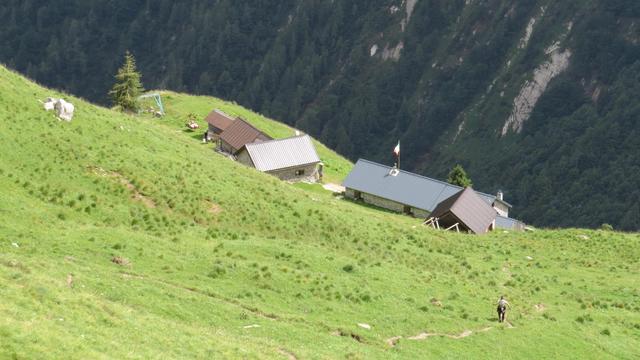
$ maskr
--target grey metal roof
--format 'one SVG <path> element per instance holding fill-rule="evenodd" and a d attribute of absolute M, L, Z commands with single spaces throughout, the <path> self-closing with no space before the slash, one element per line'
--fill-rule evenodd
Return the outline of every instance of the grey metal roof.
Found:
<path fill-rule="evenodd" d="M 469 187 L 460 191 L 449 198 L 439 203 L 430 216 L 437 218 L 445 216 L 445 214 L 450 213 L 475 234 L 483 234 L 487 232 L 497 215 L 497 212 L 478 195 L 479 194 Z"/>
<path fill-rule="evenodd" d="M 316 163 L 321 162 L 319 158 L 310 137 L 306 135 L 255 143 L 246 144 L 245 147 L 256 169 L 265 172 L 275 170 Z"/>
<path fill-rule="evenodd" d="M 459 192 L 462 188 L 451 184 L 401 170 L 396 176 L 389 175 L 390 167 L 366 160 L 359 159 L 351 172 L 343 182 L 345 187 L 377 196 L 427 211 L 432 212 L 439 203 Z M 495 196 L 476 192 L 482 200 L 491 206 L 495 200 Z"/>

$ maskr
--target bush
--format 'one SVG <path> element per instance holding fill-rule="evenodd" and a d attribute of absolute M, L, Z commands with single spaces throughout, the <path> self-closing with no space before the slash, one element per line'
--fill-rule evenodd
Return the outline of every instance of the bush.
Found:
<path fill-rule="evenodd" d="M 215 266 L 208 274 L 207 276 L 214 279 L 220 277 L 226 273 L 226 271 L 223 267 L 219 266 Z"/>
<path fill-rule="evenodd" d="M 611 225 L 607 223 L 603 223 L 600 228 L 601 230 L 606 231 L 612 231 L 614 230 L 612 225 Z"/>
<path fill-rule="evenodd" d="M 611 332 L 607 329 L 605 329 L 601 331 L 601 334 L 608 336 L 612 335 L 611 334 Z"/>
<path fill-rule="evenodd" d="M 346 265 L 341 269 L 344 271 L 348 273 L 350 273 L 354 271 L 354 266 L 350 264 Z"/>

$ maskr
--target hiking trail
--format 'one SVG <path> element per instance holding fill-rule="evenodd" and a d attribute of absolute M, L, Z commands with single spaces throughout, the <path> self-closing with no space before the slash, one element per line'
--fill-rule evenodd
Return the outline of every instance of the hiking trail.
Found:
<path fill-rule="evenodd" d="M 442 333 L 438 333 L 422 332 L 416 335 L 407 337 L 405 338 L 409 340 L 418 341 L 425 340 L 431 337 L 445 337 L 450 339 L 459 340 L 470 336 L 475 333 L 480 333 L 489 331 L 493 329 L 493 326 L 488 326 L 475 331 L 467 329 L 458 334 Z M 386 339 L 385 341 L 389 346 L 393 347 L 397 345 L 400 340 L 404 336 L 396 336 Z M 505 320 L 505 326 L 508 328 L 516 328 L 509 322 Z"/>

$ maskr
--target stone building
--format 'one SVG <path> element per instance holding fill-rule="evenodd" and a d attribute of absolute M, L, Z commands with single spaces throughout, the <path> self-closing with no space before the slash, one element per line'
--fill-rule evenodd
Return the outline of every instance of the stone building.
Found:
<path fill-rule="evenodd" d="M 401 170 L 396 170 L 390 167 L 366 160 L 360 159 L 355 165 L 351 172 L 343 182 L 345 189 L 345 197 L 357 200 L 386 209 L 420 218 L 427 218 L 439 203 L 464 189 L 457 186 L 416 174 Z M 496 227 L 517 230 L 524 229 L 524 224 L 509 217 L 509 211 L 512 207 L 501 195 L 495 196 L 475 191 L 475 193 L 498 213 L 496 220 Z"/>
<path fill-rule="evenodd" d="M 237 161 L 263 172 L 276 176 L 282 180 L 295 181 L 307 180 L 308 181 L 316 181 L 318 177 L 318 165 L 320 161 L 311 139 L 308 135 L 304 135 L 282 139 L 250 143 L 246 144 L 236 155 Z"/>
<path fill-rule="evenodd" d="M 262 132 L 241 118 L 236 118 L 220 135 L 219 144 L 218 146 L 221 151 L 234 155 L 238 153 L 246 144 L 263 141 L 272 140 L 272 138 Z"/>

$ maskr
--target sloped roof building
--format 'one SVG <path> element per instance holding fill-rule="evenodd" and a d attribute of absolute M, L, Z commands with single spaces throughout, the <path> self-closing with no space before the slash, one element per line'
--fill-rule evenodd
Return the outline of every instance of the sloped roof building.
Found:
<path fill-rule="evenodd" d="M 260 142 L 248 143 L 238 152 L 237 157 L 238 161 L 248 166 L 255 167 L 257 170 L 271 174 L 278 177 L 283 180 L 296 180 L 311 179 L 315 180 L 317 175 L 317 166 L 321 161 L 312 142 L 311 138 L 307 135 Z"/>
<path fill-rule="evenodd" d="M 417 217 L 427 218 L 441 202 L 460 192 L 463 188 L 444 182 L 402 170 L 391 172 L 393 168 L 363 159 L 359 159 L 350 173 L 343 182 L 346 197 L 363 201 L 367 203 L 394 211 L 401 212 Z M 500 228 L 519 229 L 524 228 L 524 224 L 508 217 L 508 211 L 512 206 L 500 197 L 475 191 L 478 196 L 488 205 L 496 209 L 499 214 L 496 223 Z"/>
<path fill-rule="evenodd" d="M 210 138 L 215 139 L 234 122 L 234 118 L 218 109 L 215 109 L 209 113 L 205 119 L 208 124 L 208 130 Z"/>
<path fill-rule="evenodd" d="M 466 231 L 476 234 L 483 234 L 491 230 L 495 227 L 495 220 L 497 216 L 497 211 L 479 196 L 471 187 L 468 187 L 439 203 L 429 217 L 439 228 L 450 228 L 455 227 L 461 231 Z"/>
<path fill-rule="evenodd" d="M 223 151 L 234 155 L 247 144 L 259 141 L 265 141 L 273 139 L 262 132 L 241 118 L 237 118 L 220 134 L 220 149 Z"/>

